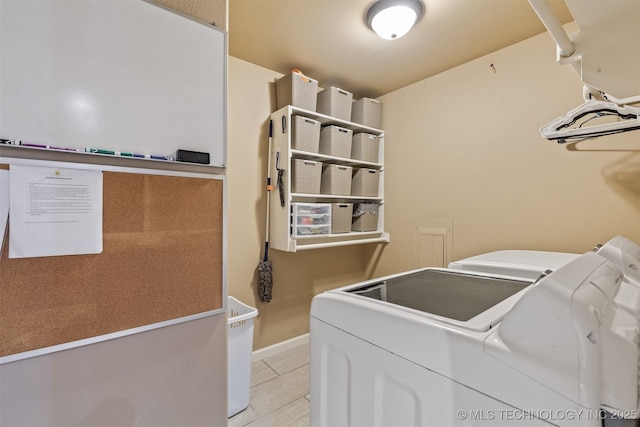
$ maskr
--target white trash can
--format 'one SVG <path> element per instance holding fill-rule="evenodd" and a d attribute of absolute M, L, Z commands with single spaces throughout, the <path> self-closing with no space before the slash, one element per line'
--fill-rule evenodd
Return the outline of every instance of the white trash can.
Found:
<path fill-rule="evenodd" d="M 249 402 L 253 339 L 254 319 L 258 313 L 257 309 L 249 306 L 239 301 L 232 296 L 228 296 L 228 402 L 228 418 L 248 408 Z"/>

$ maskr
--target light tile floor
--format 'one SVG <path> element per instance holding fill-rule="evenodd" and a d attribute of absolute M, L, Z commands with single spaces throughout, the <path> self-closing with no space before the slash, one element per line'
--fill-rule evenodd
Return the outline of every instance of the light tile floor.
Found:
<path fill-rule="evenodd" d="M 269 426 L 280 427 L 309 427 L 309 344 L 304 344 L 278 354 L 253 362 L 252 366 L 250 392 L 250 403 L 248 408 L 229 419 L 228 427 L 265 427 Z"/>

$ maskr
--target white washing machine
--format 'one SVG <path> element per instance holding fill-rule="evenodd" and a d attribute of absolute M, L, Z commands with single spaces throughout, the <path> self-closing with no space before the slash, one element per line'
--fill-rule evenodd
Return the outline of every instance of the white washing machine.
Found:
<path fill-rule="evenodd" d="M 368 426 L 551 425 L 602 426 L 603 408 L 621 417 L 634 418 L 638 409 L 638 346 L 640 342 L 638 320 L 630 311 L 621 309 L 615 301 L 624 276 L 614 263 L 595 253 L 587 253 L 572 260 L 538 281 L 492 274 L 428 268 L 368 281 L 323 293 L 313 299 L 311 313 L 311 426 Z"/>
<path fill-rule="evenodd" d="M 534 280 L 547 270 L 555 270 L 575 259 L 580 255 L 568 253 L 536 251 L 518 250 L 502 250 L 500 251 L 492 252 L 481 254 L 449 263 L 448 268 L 460 270 L 483 272 L 493 274 L 502 274 Z"/>
<path fill-rule="evenodd" d="M 530 279 L 535 279 L 548 270 L 554 271 L 580 256 L 576 254 L 538 251 L 514 250 L 503 250 L 483 254 L 452 262 L 447 266 L 451 269 L 481 272 L 495 274 L 503 274 Z M 624 277 L 615 299 L 618 306 L 635 314 L 640 322 L 640 312 L 638 308 L 640 304 L 640 246 L 626 237 L 616 236 L 603 245 L 597 245 L 592 251 L 612 262 L 622 271 Z"/>
<path fill-rule="evenodd" d="M 499 274 L 504 274 L 519 277 L 534 279 L 547 270 L 555 270 L 578 257 L 578 254 L 538 251 L 516 250 L 503 250 L 479 255 L 452 262 L 447 267 L 454 269 Z M 627 281 L 635 283 L 640 287 L 640 246 L 626 237 L 616 236 L 603 245 L 597 245 L 593 251 L 615 263 L 623 272 Z"/>

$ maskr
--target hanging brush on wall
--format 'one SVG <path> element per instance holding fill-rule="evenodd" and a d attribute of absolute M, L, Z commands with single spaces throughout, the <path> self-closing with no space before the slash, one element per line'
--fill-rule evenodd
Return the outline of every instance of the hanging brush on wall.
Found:
<path fill-rule="evenodd" d="M 273 127 L 271 119 L 269 125 L 268 161 L 267 182 L 266 188 L 267 190 L 266 227 L 266 234 L 264 248 L 264 255 L 262 261 L 259 262 L 258 269 L 259 276 L 258 283 L 258 294 L 260 302 L 270 302 L 272 298 L 273 277 L 272 276 L 272 264 L 268 257 L 269 241 L 270 215 L 270 194 L 273 187 L 271 183 L 271 154 Z"/>

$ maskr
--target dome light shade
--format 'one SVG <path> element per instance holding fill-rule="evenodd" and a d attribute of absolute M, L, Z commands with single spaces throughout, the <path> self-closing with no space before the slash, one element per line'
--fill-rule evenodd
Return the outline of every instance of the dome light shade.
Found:
<path fill-rule="evenodd" d="M 420 0 L 377 0 L 368 10 L 366 14 L 366 20 L 369 27 L 378 34 L 381 38 L 389 40 L 400 38 L 408 32 L 422 15 L 424 9 Z"/>

